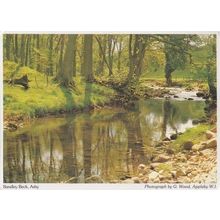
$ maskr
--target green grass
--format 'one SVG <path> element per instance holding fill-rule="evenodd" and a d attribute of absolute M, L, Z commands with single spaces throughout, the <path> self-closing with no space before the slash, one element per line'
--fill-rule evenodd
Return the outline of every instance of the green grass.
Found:
<path fill-rule="evenodd" d="M 211 125 L 205 124 L 200 124 L 192 128 L 186 130 L 183 134 L 178 136 L 178 137 L 171 145 L 171 146 L 174 150 L 178 151 L 182 150 L 182 146 L 184 142 L 188 141 L 192 141 L 195 145 L 196 144 L 206 139 L 205 136 L 205 131 L 209 130 L 211 127 Z"/>
<path fill-rule="evenodd" d="M 87 83 L 80 77 L 76 77 L 74 80 L 77 87 L 72 91 L 64 88 L 53 82 L 52 77 L 49 77 L 49 81 L 48 86 L 45 75 L 27 67 L 22 67 L 16 75 L 16 79 L 17 78 L 25 74 L 27 74 L 30 81 L 30 88 L 26 90 L 19 86 L 11 86 L 4 82 L 4 115 L 6 116 L 21 115 L 29 118 L 31 117 L 42 116 L 48 113 L 56 113 L 61 110 L 65 111 L 69 111 L 73 109 L 79 110 L 89 106 L 98 105 L 102 105 L 108 102 L 114 97 L 115 93 L 112 89 L 92 83 Z M 4 79 L 8 79 L 11 78 L 11 75 L 17 64 L 13 62 L 4 62 Z"/>

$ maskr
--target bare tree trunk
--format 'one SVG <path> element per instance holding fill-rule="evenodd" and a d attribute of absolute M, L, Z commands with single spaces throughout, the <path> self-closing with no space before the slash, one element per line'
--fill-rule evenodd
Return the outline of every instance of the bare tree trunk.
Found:
<path fill-rule="evenodd" d="M 36 41 L 36 46 L 38 51 L 37 52 L 37 65 L 36 70 L 40 72 L 41 71 L 40 58 L 40 50 L 39 52 L 40 48 L 40 35 L 38 34 L 36 39 L 37 43 Z"/>
<path fill-rule="evenodd" d="M 63 72 L 63 60 L 64 46 L 64 35 L 61 35 L 60 38 L 60 48 L 59 63 L 58 68 L 57 79 L 60 80 L 61 80 Z"/>
<path fill-rule="evenodd" d="M 84 37 L 84 67 L 83 65 L 84 75 L 87 82 L 92 82 L 93 80 L 93 53 L 92 49 L 93 45 L 93 35 L 89 34 L 86 34 Z"/>
<path fill-rule="evenodd" d="M 119 73 L 121 69 L 121 62 L 122 48 L 122 38 L 120 37 L 119 41 L 118 45 L 119 43 L 118 50 L 118 60 L 117 67 Z"/>
<path fill-rule="evenodd" d="M 29 62 L 29 58 L 30 54 L 29 54 L 30 40 L 30 35 L 27 35 L 26 43 L 25 56 L 25 66 L 28 66 Z"/>
<path fill-rule="evenodd" d="M 20 55 L 20 61 L 22 66 L 26 65 L 25 64 L 25 43 L 26 37 L 23 33 L 21 36 L 21 40 Z"/>
<path fill-rule="evenodd" d="M 108 35 L 108 55 L 109 71 L 109 75 L 112 75 L 113 63 L 113 59 L 115 47 L 115 42 L 114 35 Z"/>
<path fill-rule="evenodd" d="M 54 35 L 51 34 L 49 37 L 49 56 L 48 54 L 49 58 L 48 56 L 49 66 L 49 71 L 48 72 L 51 77 L 53 74 L 53 45 Z"/>
<path fill-rule="evenodd" d="M 103 50 L 102 45 L 100 39 L 97 37 L 95 37 L 97 41 L 101 52 L 102 52 L 103 60 L 106 64 L 108 68 L 109 72 L 111 72 L 111 76 L 113 74 L 112 71 L 111 67 L 109 65 L 108 61 L 107 61 L 104 49 Z"/>
<path fill-rule="evenodd" d="M 145 52 L 146 44 L 146 39 L 144 35 L 135 35 L 133 50 L 132 49 L 132 40 L 133 36 L 131 35 L 130 34 L 129 41 L 129 73 L 127 77 L 126 84 L 126 85 L 128 88 L 131 84 L 136 85 L 138 82 L 142 72 L 142 69 Z"/>
<path fill-rule="evenodd" d="M 6 34 L 5 45 L 5 51 L 6 49 L 5 56 L 6 60 L 10 60 L 11 58 L 11 35 L 10 34 Z"/>
<path fill-rule="evenodd" d="M 74 35 L 68 35 L 68 38 L 66 47 L 63 61 L 62 66 L 63 66 L 62 81 L 61 83 L 65 86 L 67 87 L 73 84 L 73 79 L 72 81 L 73 74 L 73 70 L 76 68 L 73 66 L 74 54 L 75 44 L 75 40 L 76 36 Z"/>
<path fill-rule="evenodd" d="M 76 74 L 76 59 L 77 45 L 77 35 L 73 35 L 73 42 L 72 40 L 73 46 L 73 69 L 72 74 L 75 78 Z"/>
<path fill-rule="evenodd" d="M 18 34 L 14 34 L 14 61 L 17 62 L 18 62 Z"/>
<path fill-rule="evenodd" d="M 104 35 L 101 41 L 101 38 L 100 41 L 101 47 L 99 44 L 99 59 L 98 66 L 96 71 L 97 75 L 101 75 L 99 74 L 103 73 L 104 69 L 105 58 L 106 50 L 106 44 L 107 46 L 106 37 L 108 36 Z"/>

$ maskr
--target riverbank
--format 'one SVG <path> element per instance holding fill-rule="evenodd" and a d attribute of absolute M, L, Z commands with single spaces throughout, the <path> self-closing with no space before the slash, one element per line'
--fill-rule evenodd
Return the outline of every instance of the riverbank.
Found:
<path fill-rule="evenodd" d="M 171 151 L 167 151 L 159 154 L 152 160 L 150 164 L 140 164 L 137 168 L 137 175 L 123 181 L 119 181 L 122 183 L 208 183 L 216 183 L 217 179 L 217 147 L 216 126 L 210 130 L 207 130 L 204 135 L 206 140 L 201 141 L 195 144 L 191 141 L 186 142 L 182 144 L 183 150 L 175 154 Z"/>
<path fill-rule="evenodd" d="M 74 113 L 90 110 L 96 108 L 100 108 L 107 105 L 114 104 L 128 108 L 132 107 L 134 101 L 122 94 L 118 94 L 116 91 L 109 87 L 95 83 L 86 83 L 83 78 L 78 76 L 74 78 L 75 86 L 72 90 L 61 87 L 53 81 L 54 77 L 49 76 L 45 78 L 45 74 L 40 73 L 35 70 L 28 67 L 21 67 L 16 74 L 16 78 L 27 74 L 29 81 L 29 89 L 25 90 L 24 88 L 15 85 L 13 86 L 4 83 L 4 129 L 15 130 L 20 127 L 23 127 L 26 122 L 33 118 L 47 117 L 51 115 L 54 116 L 66 113 Z M 207 89 L 203 83 L 199 86 L 194 84 L 196 82 L 188 82 L 188 85 L 195 85 L 191 89 L 185 88 L 187 81 L 179 81 L 174 83 L 174 87 L 166 87 L 163 80 L 156 80 L 140 79 L 140 85 L 132 97 L 132 99 L 149 98 L 157 98 L 181 100 L 200 100 L 208 98 L 207 95 Z M 8 62 L 4 62 L 4 80 L 9 80 L 12 74 L 16 69 L 17 65 L 16 63 L 7 61 Z"/>
<path fill-rule="evenodd" d="M 98 108 L 112 101 L 116 95 L 116 93 L 113 89 L 93 83 L 87 83 L 80 77 L 74 77 L 75 86 L 72 90 L 61 87 L 53 81 L 53 77 L 46 78 L 45 75 L 27 67 L 22 67 L 16 75 L 18 77 L 27 74 L 29 81 L 29 89 L 26 90 L 20 86 L 11 86 L 4 82 L 4 129 L 15 130 L 17 128 L 22 127 L 25 122 L 33 118 L 46 117 L 50 115 L 59 115 L 65 113 L 74 113 L 95 108 Z M 13 62 L 4 62 L 4 80 L 10 79 L 11 73 L 16 70 L 17 64 Z"/>

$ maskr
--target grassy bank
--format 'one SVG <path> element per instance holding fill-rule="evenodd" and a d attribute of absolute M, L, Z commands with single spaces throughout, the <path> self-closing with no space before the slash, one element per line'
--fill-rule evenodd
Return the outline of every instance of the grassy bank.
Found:
<path fill-rule="evenodd" d="M 37 71 L 27 67 L 21 67 L 16 75 L 16 79 L 23 75 L 27 74 L 29 80 L 30 80 L 29 84 L 30 88 L 26 90 L 22 87 L 17 85 L 11 86 L 4 82 L 4 117 L 17 116 L 23 116 L 29 118 L 43 116 L 49 113 L 57 113 L 61 111 L 67 112 L 65 111 L 80 110 L 86 108 L 86 107 L 103 105 L 109 102 L 115 96 L 115 92 L 109 88 L 92 83 L 87 83 L 80 77 L 75 77 L 74 79 L 76 86 L 72 91 L 66 89 L 53 82 L 53 77 L 46 77 L 45 74 L 38 72 Z M 17 64 L 13 62 L 4 62 L 4 80 L 10 79 L 12 76 L 17 66 Z"/>
<path fill-rule="evenodd" d="M 192 141 L 195 145 L 196 144 L 204 140 L 206 140 L 205 133 L 205 132 L 213 127 L 213 124 L 212 126 L 209 124 L 200 124 L 192 128 L 186 130 L 183 134 L 179 135 L 177 139 L 173 142 L 171 144 L 171 148 L 175 150 L 176 151 L 181 151 L 182 149 L 183 144 L 188 141 Z"/>

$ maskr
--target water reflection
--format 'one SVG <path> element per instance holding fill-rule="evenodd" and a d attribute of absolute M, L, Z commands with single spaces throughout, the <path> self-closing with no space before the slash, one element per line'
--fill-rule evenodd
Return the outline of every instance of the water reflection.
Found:
<path fill-rule="evenodd" d="M 156 142 L 173 133 L 182 132 L 186 129 L 193 126 L 191 120 L 204 117 L 204 102 L 156 100 L 138 101 L 133 111 L 127 111 L 117 108 L 98 110 L 91 113 L 83 113 L 73 116 L 68 116 L 60 118 L 55 118 L 39 119 L 24 128 L 14 132 L 5 131 L 4 136 L 4 182 L 13 183 L 19 182 L 22 183 L 31 182 L 40 183 L 44 182 L 51 183 L 55 182 L 76 183 L 85 182 L 85 179 L 93 175 L 99 175 L 107 182 L 135 174 L 138 164 L 148 162 L 150 158 Z"/>

